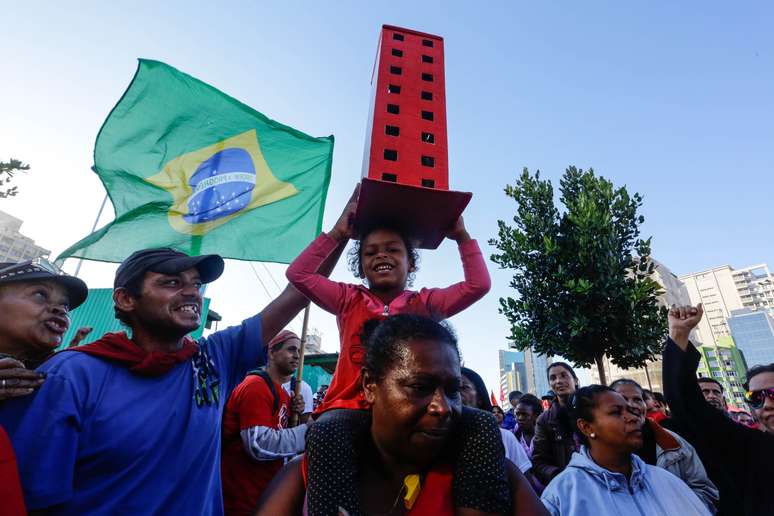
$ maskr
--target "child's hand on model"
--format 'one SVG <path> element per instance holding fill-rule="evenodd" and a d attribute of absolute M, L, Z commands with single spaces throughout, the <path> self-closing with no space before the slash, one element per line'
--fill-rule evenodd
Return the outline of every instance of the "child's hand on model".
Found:
<path fill-rule="evenodd" d="M 459 244 L 469 241 L 471 238 L 465 227 L 464 220 L 461 215 L 456 221 L 452 227 L 448 230 L 445 235 L 446 237 L 455 241 Z"/>
<path fill-rule="evenodd" d="M 353 234 L 353 227 L 358 198 L 359 194 L 360 184 L 358 183 L 355 188 L 342 213 L 331 231 L 329 231 L 327 235 L 338 242 L 349 240 Z"/>

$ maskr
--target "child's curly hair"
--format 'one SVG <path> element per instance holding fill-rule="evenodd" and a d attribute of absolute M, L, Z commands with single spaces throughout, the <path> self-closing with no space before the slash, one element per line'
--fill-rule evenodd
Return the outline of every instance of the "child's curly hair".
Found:
<path fill-rule="evenodd" d="M 420 259 L 419 254 L 408 231 L 396 225 L 388 223 L 376 223 L 364 230 L 359 239 L 354 240 L 354 243 L 347 253 L 347 261 L 349 269 L 355 276 L 366 281 L 362 266 L 362 242 L 372 233 L 377 230 L 387 230 L 392 231 L 398 234 L 406 247 L 408 259 L 409 270 L 407 274 L 407 285 L 412 286 Z"/>

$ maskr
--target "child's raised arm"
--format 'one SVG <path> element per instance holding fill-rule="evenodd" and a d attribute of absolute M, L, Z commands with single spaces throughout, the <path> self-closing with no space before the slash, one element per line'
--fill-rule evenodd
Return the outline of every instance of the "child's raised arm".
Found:
<path fill-rule="evenodd" d="M 333 281 L 316 272 L 319 267 L 339 246 L 343 246 L 349 239 L 352 233 L 352 225 L 357 203 L 359 188 L 358 184 L 338 220 L 330 232 L 321 234 L 291 263 L 286 272 L 286 276 L 292 285 L 305 296 L 320 307 L 334 314 L 340 313 L 341 304 L 344 300 L 347 284 Z"/>
<path fill-rule="evenodd" d="M 442 318 L 450 317 L 462 311 L 486 295 L 491 287 L 491 280 L 481 251 L 476 241 L 471 238 L 465 227 L 463 218 L 460 216 L 453 227 L 446 233 L 446 237 L 457 242 L 463 267 L 464 280 L 445 288 L 423 289 L 421 294 L 425 299 L 426 305 L 431 312 Z"/>

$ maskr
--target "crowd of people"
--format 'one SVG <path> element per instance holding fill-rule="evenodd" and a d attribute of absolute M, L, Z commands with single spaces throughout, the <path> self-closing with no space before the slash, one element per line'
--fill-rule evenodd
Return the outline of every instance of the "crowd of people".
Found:
<path fill-rule="evenodd" d="M 572 365 L 554 361 L 545 372 L 552 391 L 539 399 L 534 393 L 511 392 L 507 411 L 492 404 L 480 374 L 463 366 L 456 336 L 445 320 L 479 300 L 491 288 L 485 260 L 461 219 L 446 233 L 458 245 L 465 280 L 445 288 L 408 289 L 418 268 L 417 254 L 405 229 L 382 223 L 361 232 L 348 258 L 359 284 L 333 282 L 327 277 L 353 234 L 354 195 L 331 231 L 321 234 L 288 268 L 289 285 L 273 302 L 239 324 L 195 341 L 187 336 L 201 324 L 202 286 L 220 277 L 225 265 L 219 255 L 189 256 L 168 248 L 138 250 L 116 270 L 113 294 L 115 315 L 128 331 L 103 334 L 95 342 L 63 346 L 71 312 L 89 295 L 85 283 L 42 261 L 0 264 L 0 514 L 75 514 L 448 515 L 774 515 L 774 494 L 767 487 L 774 449 L 774 363 L 747 372 L 747 411 L 729 411 L 719 383 L 695 378 L 699 355 L 688 337 L 702 316 L 702 307 L 672 307 L 664 356 L 664 396 L 644 389 L 634 380 L 620 379 L 609 385 L 582 386 Z M 303 357 L 300 337 L 284 328 L 310 301 L 336 315 L 340 333 L 340 356 L 333 379 L 316 392 L 294 375 Z"/>

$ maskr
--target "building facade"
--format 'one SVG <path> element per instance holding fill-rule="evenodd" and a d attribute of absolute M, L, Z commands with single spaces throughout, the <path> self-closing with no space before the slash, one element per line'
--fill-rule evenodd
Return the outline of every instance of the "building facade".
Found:
<path fill-rule="evenodd" d="M 732 276 L 743 307 L 753 310 L 763 310 L 768 311 L 770 315 L 774 315 L 774 277 L 765 263 L 741 269 L 735 270 Z"/>
<path fill-rule="evenodd" d="M 699 370 L 700 376 L 710 376 L 721 382 L 724 386 L 728 403 L 734 406 L 742 406 L 744 376 L 747 364 L 734 339 L 731 324 L 737 324 L 737 334 L 749 345 L 751 341 L 749 326 L 756 325 L 756 321 L 742 318 L 742 311 L 765 312 L 770 316 L 774 315 L 774 279 L 766 263 L 738 269 L 725 265 L 679 277 L 686 283 L 692 304 L 703 303 L 705 315 L 698 325 L 694 342 L 701 345 L 700 350 L 704 356 L 703 363 Z M 756 338 L 752 345 L 757 357 L 767 343 Z M 736 313 L 741 315 L 734 323 L 730 322 Z M 712 366 L 713 360 L 718 366 Z"/>
<path fill-rule="evenodd" d="M 508 394 L 513 391 L 517 390 L 523 392 L 528 391 L 528 386 L 524 354 L 523 352 L 510 350 L 499 350 L 500 394 L 500 401 L 503 406 L 508 406 Z"/>
<path fill-rule="evenodd" d="M 46 258 L 50 255 L 50 251 L 39 246 L 30 238 L 23 235 L 20 232 L 23 221 L 4 212 L 0 211 L 0 262 L 16 262 L 34 259 L 40 257 Z"/>
<path fill-rule="evenodd" d="M 525 362 L 526 382 L 526 391 L 540 397 L 546 394 L 550 389 L 547 378 L 547 369 L 552 361 L 551 357 L 544 355 L 535 353 L 530 349 L 524 351 Z"/>
<path fill-rule="evenodd" d="M 740 310 L 732 310 L 727 322 L 733 339 L 736 345 L 743 354 L 748 368 L 757 365 L 765 365 L 774 363 L 774 321 L 768 310 L 752 310 L 748 307 Z"/>
<path fill-rule="evenodd" d="M 640 384 L 643 388 L 653 391 L 663 393 L 662 372 L 662 362 L 661 357 L 657 357 L 655 360 L 647 362 L 645 366 L 641 368 L 623 369 L 612 363 L 606 355 L 603 360 L 603 364 L 608 385 L 616 380 L 625 378 L 633 380 Z M 597 366 L 594 363 L 589 370 L 592 383 L 601 383 Z"/>
<path fill-rule="evenodd" d="M 700 352 L 702 357 L 697 370 L 697 376 L 713 378 L 722 384 L 727 403 L 733 407 L 744 407 L 744 393 L 743 384 L 745 380 L 746 364 L 744 357 L 734 342 L 731 336 L 724 336 L 719 339 L 715 345 L 704 345 L 697 348 Z"/>
<path fill-rule="evenodd" d="M 322 336 L 317 332 L 313 331 L 307 334 L 304 349 L 304 354 L 318 354 L 323 353 L 322 346 Z"/>
<path fill-rule="evenodd" d="M 692 304 L 703 303 L 705 315 L 697 329 L 697 340 L 702 344 L 711 344 L 721 337 L 732 335 L 728 323 L 732 311 L 741 309 L 764 310 L 774 317 L 774 279 L 765 263 L 739 269 L 734 269 L 727 265 L 679 277 L 687 287 Z"/>

